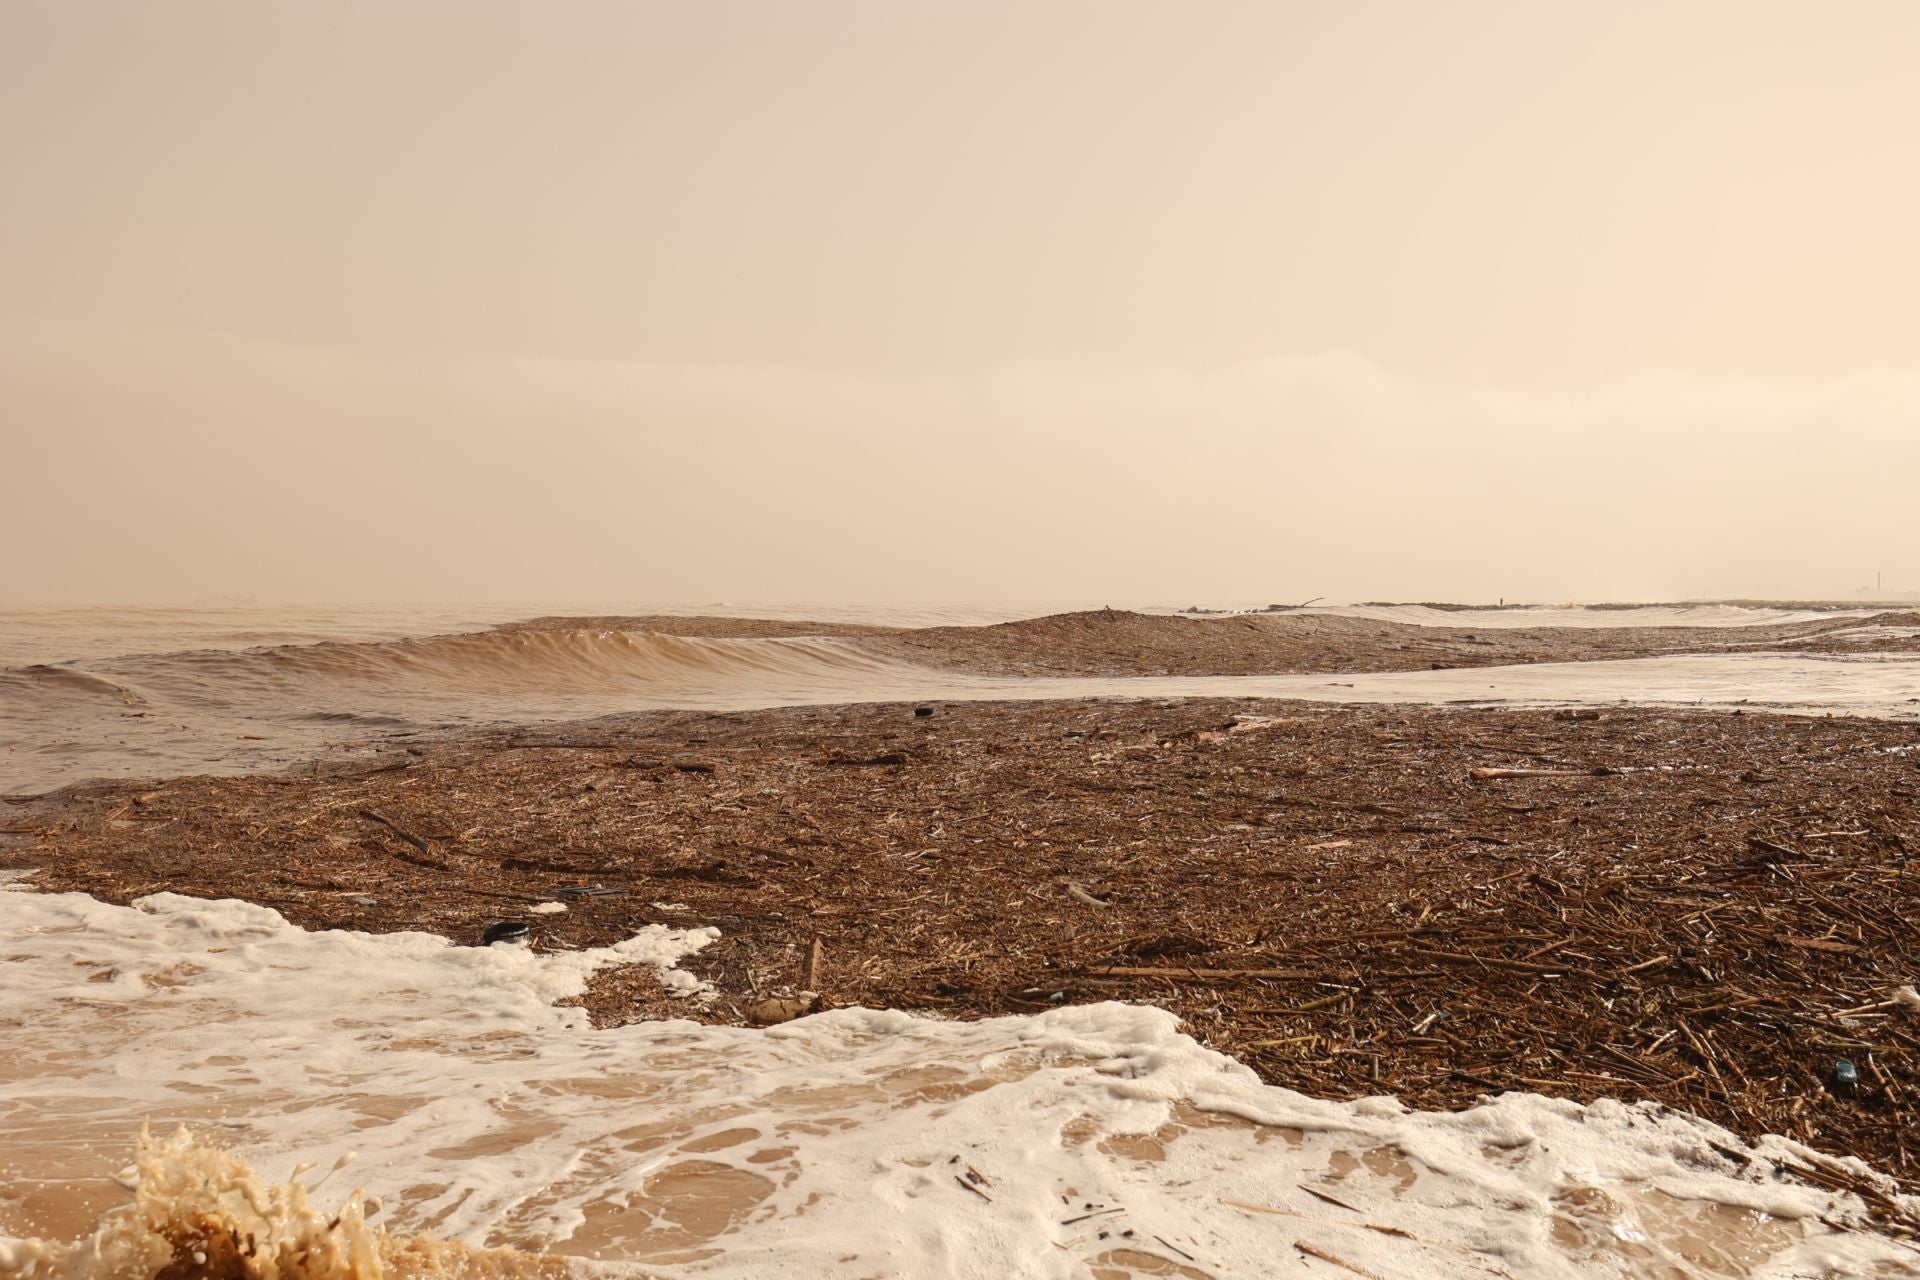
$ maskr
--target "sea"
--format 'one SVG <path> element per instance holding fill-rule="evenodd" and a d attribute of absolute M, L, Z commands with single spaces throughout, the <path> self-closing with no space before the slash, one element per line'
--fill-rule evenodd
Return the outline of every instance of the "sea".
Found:
<path fill-rule="evenodd" d="M 1151 1006 L 1103 1003 L 965 1023 L 877 1008 L 831 1010 L 763 1031 L 669 1019 L 598 1030 L 568 1000 L 601 968 L 644 963 L 690 1003 L 712 995 L 682 964 L 716 939 L 713 929 L 652 926 L 615 945 L 566 953 L 455 945 L 435 935 L 303 931 L 260 905 L 157 894 L 124 906 L 34 890 L 31 867 L 0 872 L 0 1277 L 316 1277 L 564 1275 L 638 1277 L 1376 1277 L 1920 1277 L 1920 1251 L 1861 1228 L 1858 1202 L 1778 1175 L 1806 1153 L 1783 1137 L 1750 1144 L 1706 1121 L 1625 1096 L 1586 1104 L 1510 1092 L 1459 1112 L 1420 1112 L 1388 1096 L 1334 1101 L 1267 1084 Z M 1910 655 L 1827 655 L 1766 651 L 1372 675 L 1109 679 L 995 678 L 936 671 L 863 650 L 856 638 L 706 639 L 657 635 L 604 622 L 532 632 L 495 629 L 529 615 L 716 614 L 907 626 L 998 622 L 1075 605 L 850 605 L 0 608 L 0 795 L 17 801 L 82 780 L 312 768 L 447 730 L 675 707 L 733 708 L 909 699 L 1234 696 L 1494 706 L 1673 705 L 1920 720 L 1920 662 Z M 1599 608 L 1475 610 L 1472 626 L 1746 626 L 1836 614 L 1725 606 Z M 1452 627 L 1459 614 L 1421 606 L 1320 606 L 1333 614 Z"/>

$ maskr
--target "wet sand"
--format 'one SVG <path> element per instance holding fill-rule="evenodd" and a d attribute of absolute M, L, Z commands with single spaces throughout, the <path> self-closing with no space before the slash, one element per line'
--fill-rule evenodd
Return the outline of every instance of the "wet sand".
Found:
<path fill-rule="evenodd" d="M 903 704 L 730 713 L 664 712 L 427 741 L 348 770 L 86 786 L 1 810 L 0 866 L 40 868 L 32 884 L 122 902 L 155 891 L 248 898 L 311 928 L 425 929 L 468 942 L 501 918 L 528 921 L 542 949 L 612 943 L 646 924 L 719 926 L 723 938 L 687 964 L 722 993 L 707 1007 L 664 993 L 648 969 L 601 976 L 584 1001 L 602 1024 L 657 1015 L 758 1022 L 818 1006 L 900 1007 L 967 1018 L 1121 998 L 1175 1009 L 1195 1035 L 1295 1090 L 1340 1099 L 1390 1091 L 1418 1108 L 1456 1106 L 1504 1088 L 1577 1098 L 1655 1098 L 1753 1136 L 1770 1131 L 1913 1178 L 1908 1132 L 1920 1079 L 1920 1017 L 1895 994 L 1920 975 L 1920 943 L 1905 920 L 1920 877 L 1920 733 L 1874 720 L 1650 711 L 1488 711 L 1185 700 L 942 704 L 928 717 Z M 1857 1064 L 1858 1085 L 1834 1083 L 1840 1058 Z"/>

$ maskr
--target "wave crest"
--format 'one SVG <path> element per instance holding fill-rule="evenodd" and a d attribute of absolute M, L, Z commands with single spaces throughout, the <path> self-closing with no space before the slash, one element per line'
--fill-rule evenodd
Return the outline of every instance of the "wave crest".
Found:
<path fill-rule="evenodd" d="M 16 668 L 5 673 L 24 692 L 129 700 L 148 695 L 186 703 L 234 702 L 257 696 L 298 691 L 310 695 L 327 687 L 403 689 L 452 695 L 497 695 L 505 691 L 553 693 L 647 692 L 745 682 L 843 681 L 897 671 L 900 665 L 843 640 L 805 637 L 757 638 L 680 637 L 630 630 L 584 630 L 483 632 L 372 642 L 330 642 L 235 651 L 196 651 L 118 659 L 102 675 L 75 668 Z"/>

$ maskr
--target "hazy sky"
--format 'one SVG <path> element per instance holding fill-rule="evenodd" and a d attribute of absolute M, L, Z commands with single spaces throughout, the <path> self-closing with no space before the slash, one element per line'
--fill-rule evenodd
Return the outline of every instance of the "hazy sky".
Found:
<path fill-rule="evenodd" d="M 715 3 L 0 0 L 0 600 L 140 600 L 251 592 L 270 599 L 1025 599 L 1552 598 L 1845 591 L 1884 571 L 1889 588 L 1920 584 L 1920 74 L 1920 3 L 1463 2 Z"/>

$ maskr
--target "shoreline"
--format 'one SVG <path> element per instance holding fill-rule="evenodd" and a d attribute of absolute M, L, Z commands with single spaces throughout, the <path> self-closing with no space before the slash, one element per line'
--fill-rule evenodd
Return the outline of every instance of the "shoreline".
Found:
<path fill-rule="evenodd" d="M 458 634 L 178 651 L 0 670 L 0 800 L 28 800 L 93 777 L 164 778 L 204 771 L 239 774 L 331 766 L 412 741 L 509 725 L 556 724 L 645 709 L 733 710 L 933 698 L 993 700 L 1104 697 L 1264 698 L 1435 706 L 1702 705 L 1777 712 L 1920 718 L 1920 612 L 1740 625 L 1459 627 L 1351 616 L 1280 614 L 1199 619 L 1101 610 L 982 625 L 901 627 L 702 616 L 541 617 Z"/>
<path fill-rule="evenodd" d="M 643 924 L 717 925 L 722 938 L 686 965 L 720 992 L 707 1008 L 668 995 L 643 971 L 603 974 L 583 1001 L 602 1026 L 658 1015 L 753 1023 L 808 1007 L 867 1005 L 970 1019 L 1114 998 L 1172 1008 L 1196 1036 L 1284 1085 L 1325 1098 L 1392 1092 L 1414 1107 L 1455 1108 L 1507 1088 L 1574 1098 L 1652 1098 L 1753 1136 L 1776 1131 L 1837 1155 L 1859 1155 L 1911 1187 L 1917 1172 L 1904 1138 L 1920 1076 L 1920 1016 L 1889 1000 L 1920 975 L 1920 941 L 1898 923 L 1920 880 L 1920 759 L 1911 725 L 1878 720 L 1647 710 L 1563 712 L 1214 700 L 943 703 L 921 718 L 910 703 L 636 715 L 419 738 L 368 769 L 84 784 L 1 811 L 0 868 L 38 867 L 29 884 L 121 902 L 161 890 L 261 902 L 308 929 L 425 930 L 470 943 L 496 919 L 526 919 L 543 949 L 615 942 Z M 587 886 L 615 890 L 543 916 L 529 907 Z M 1860 1085 L 1843 1092 L 1831 1079 L 1840 1057 L 1858 1062 Z"/>

